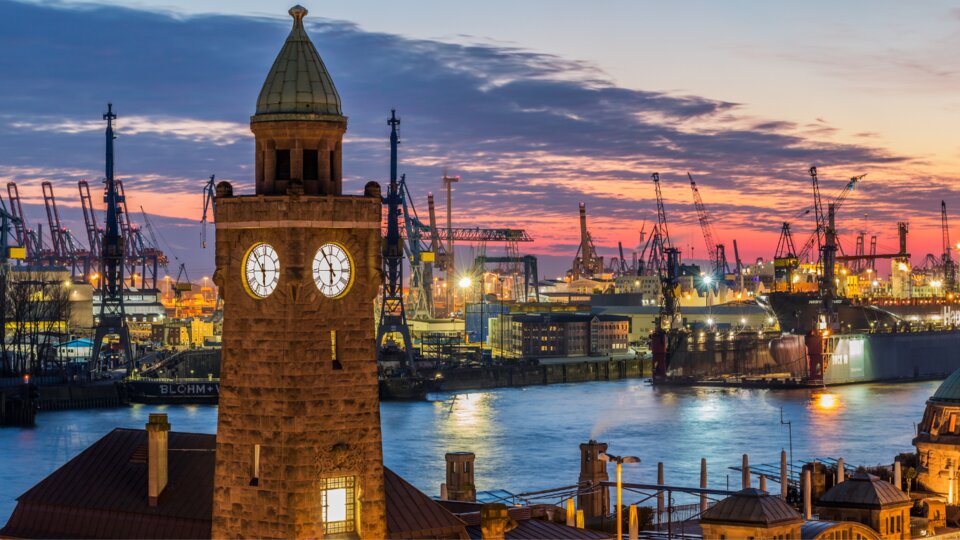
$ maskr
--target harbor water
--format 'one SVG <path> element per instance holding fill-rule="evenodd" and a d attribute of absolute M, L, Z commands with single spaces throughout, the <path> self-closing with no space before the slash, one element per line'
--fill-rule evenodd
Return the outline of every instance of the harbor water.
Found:
<path fill-rule="evenodd" d="M 850 465 L 890 464 L 897 453 L 912 451 L 911 441 L 927 400 L 939 385 L 939 381 L 848 386 L 817 390 L 772 390 L 701 388 L 655 388 L 638 379 L 606 382 L 565 384 L 434 395 L 429 402 L 390 402 L 381 404 L 385 463 L 429 495 L 438 495 L 444 473 L 443 454 L 451 450 L 476 452 L 476 483 L 479 490 L 504 489 L 517 493 L 575 484 L 579 469 L 579 444 L 593 438 L 610 444 L 610 453 L 640 456 L 642 464 L 624 466 L 624 482 L 655 482 L 657 461 L 665 462 L 666 484 L 697 486 L 701 456 L 708 459 L 710 488 L 738 488 L 740 474 L 728 468 L 740 464 L 742 453 L 748 453 L 752 464 L 778 463 L 780 448 L 788 448 L 791 429 L 794 460 L 843 456 Z M 0 521 L 5 522 L 14 507 L 16 497 L 115 427 L 143 428 L 150 412 L 167 412 L 174 431 L 212 433 L 216 432 L 216 406 L 159 406 L 135 405 L 130 407 L 40 413 L 36 428 L 0 428 Z M 790 426 L 781 424 L 781 409 Z"/>

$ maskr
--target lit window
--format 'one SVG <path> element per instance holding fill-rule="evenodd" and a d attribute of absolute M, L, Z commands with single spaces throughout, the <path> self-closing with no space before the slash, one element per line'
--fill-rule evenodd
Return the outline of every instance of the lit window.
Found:
<path fill-rule="evenodd" d="M 336 477 L 321 480 L 321 492 L 324 530 L 325 534 L 333 534 L 351 532 L 356 531 L 355 514 L 355 477 Z"/>

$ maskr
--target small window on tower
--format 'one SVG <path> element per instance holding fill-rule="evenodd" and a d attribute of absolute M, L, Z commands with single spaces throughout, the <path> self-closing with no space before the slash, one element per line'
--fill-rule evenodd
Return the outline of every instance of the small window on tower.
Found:
<path fill-rule="evenodd" d="M 260 445 L 256 443 L 253 447 L 251 469 L 251 477 L 250 486 L 259 486 L 260 468 Z"/>
<path fill-rule="evenodd" d="M 336 165 L 335 160 L 335 151 L 329 151 L 329 168 L 330 174 L 329 179 L 331 182 L 335 180 L 336 177 L 335 172 Z"/>
<path fill-rule="evenodd" d="M 332 369 L 336 370 L 340 370 L 344 368 L 338 358 L 338 351 L 337 330 L 330 330 L 331 344 Z"/>
<path fill-rule="evenodd" d="M 318 172 L 318 150 L 305 149 L 303 152 L 303 180 L 315 180 L 319 179 Z"/>
<path fill-rule="evenodd" d="M 355 501 L 356 497 L 356 477 L 336 477 L 334 478 L 321 479 L 321 501 L 322 505 L 324 533 L 328 535 L 342 533 L 350 533 L 356 531 Z"/>
<path fill-rule="evenodd" d="M 290 150 L 276 150 L 276 156 L 275 179 L 278 180 L 290 180 Z"/>

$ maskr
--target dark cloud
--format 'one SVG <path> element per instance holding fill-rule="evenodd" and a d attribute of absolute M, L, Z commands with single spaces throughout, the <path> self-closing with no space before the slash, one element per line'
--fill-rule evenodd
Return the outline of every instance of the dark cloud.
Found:
<path fill-rule="evenodd" d="M 358 190 L 367 179 L 384 179 L 388 167 L 386 117 L 394 106 L 402 114 L 402 165 L 417 196 L 438 190 L 443 168 L 465 176 L 457 188 L 457 214 L 470 225 L 521 226 L 540 217 L 568 215 L 573 226 L 578 202 L 585 201 L 602 224 L 620 220 L 622 229 L 636 228 L 642 216 L 652 214 L 650 173 L 659 170 L 667 182 L 685 183 L 684 170 L 698 171 L 698 182 L 723 190 L 752 190 L 761 182 L 774 185 L 762 193 L 803 192 L 809 163 L 838 168 L 896 164 L 905 158 L 871 146 L 814 142 L 789 122 L 740 119 L 737 103 L 616 87 L 593 65 L 511 47 L 451 44 L 364 31 L 353 24 L 308 18 L 310 32 L 340 91 L 352 141 L 345 146 L 347 189 Z M 203 180 L 211 173 L 234 181 L 241 190 L 252 188 L 252 139 L 243 136 L 217 137 L 217 132 L 235 133 L 246 125 L 262 81 L 290 28 L 287 21 L 221 16 L 178 17 L 112 7 L 53 7 L 1 1 L 0 7 L 0 148 L 0 167 L 45 169 L 72 194 L 75 176 L 56 170 L 101 171 L 104 140 L 98 131 L 50 128 L 61 122 L 97 122 L 106 102 L 112 99 L 119 114 L 118 168 L 131 190 L 154 189 L 196 194 L 198 210 Z M 744 221 L 734 226 L 776 231 L 781 220 L 770 200 L 753 200 L 742 206 L 707 204 Z M 688 193 L 685 203 L 671 204 L 674 222 L 695 225 Z M 196 231 L 163 223 L 170 236 L 185 246 L 195 242 Z M 159 128 L 130 134 L 131 116 L 155 123 Z M 208 130 L 193 125 L 170 127 L 185 120 L 211 123 Z M 616 234 L 595 233 L 615 247 Z"/>

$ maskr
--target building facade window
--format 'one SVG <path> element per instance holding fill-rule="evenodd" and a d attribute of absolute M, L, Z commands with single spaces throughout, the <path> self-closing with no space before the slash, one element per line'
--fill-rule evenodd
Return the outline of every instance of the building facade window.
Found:
<path fill-rule="evenodd" d="M 346 477 L 321 478 L 321 501 L 322 505 L 324 533 L 329 534 L 349 533 L 357 531 L 356 516 L 356 477 Z"/>
<path fill-rule="evenodd" d="M 276 150 L 275 177 L 276 180 L 289 180 L 291 167 L 290 162 L 290 150 Z"/>
<path fill-rule="evenodd" d="M 314 149 L 305 149 L 303 152 L 303 180 L 319 180 L 319 170 L 318 151 Z"/>

